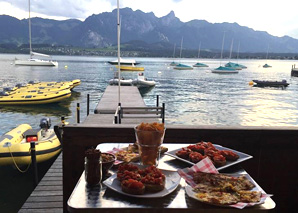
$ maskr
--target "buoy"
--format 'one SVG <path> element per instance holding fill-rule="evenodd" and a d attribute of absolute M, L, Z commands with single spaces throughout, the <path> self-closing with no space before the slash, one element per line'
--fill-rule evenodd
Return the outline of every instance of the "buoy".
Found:
<path fill-rule="evenodd" d="M 65 65 L 65 69 L 69 68 L 67 67 L 69 66 Z"/>
<path fill-rule="evenodd" d="M 161 74 L 161 71 L 159 71 L 158 74 Z"/>
<path fill-rule="evenodd" d="M 253 85 L 254 84 L 252 80 L 251 82 L 250 80 L 249 85 Z"/>

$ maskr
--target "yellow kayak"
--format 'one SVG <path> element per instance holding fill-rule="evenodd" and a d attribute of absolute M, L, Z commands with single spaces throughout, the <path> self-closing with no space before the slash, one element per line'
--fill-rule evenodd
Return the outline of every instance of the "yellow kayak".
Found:
<path fill-rule="evenodd" d="M 61 144 L 55 133 L 53 129 L 49 129 L 44 127 L 39 130 L 33 130 L 31 126 L 27 124 L 22 124 L 8 132 L 0 137 L 0 165 L 10 165 L 17 164 L 17 166 L 26 165 L 31 164 L 30 141 L 32 141 L 35 143 L 36 157 L 37 163 L 43 162 L 52 158 L 59 154 L 61 150 Z"/>
<path fill-rule="evenodd" d="M 71 96 L 71 90 L 69 89 L 65 89 L 65 90 L 49 92 L 40 91 L 30 92 L 17 93 L 9 95 L 4 95 L 0 96 L 0 105 L 9 105 L 38 104 L 45 104 L 50 103 L 59 102 L 62 100 Z"/>

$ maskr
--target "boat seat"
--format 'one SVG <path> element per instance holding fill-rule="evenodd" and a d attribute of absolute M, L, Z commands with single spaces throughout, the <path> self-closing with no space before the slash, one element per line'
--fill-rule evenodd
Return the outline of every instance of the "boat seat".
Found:
<path fill-rule="evenodd" d="M 38 129 L 30 129 L 26 131 L 23 133 L 24 138 L 26 138 L 30 136 L 37 136 L 38 135 L 38 131 L 41 131 Z"/>

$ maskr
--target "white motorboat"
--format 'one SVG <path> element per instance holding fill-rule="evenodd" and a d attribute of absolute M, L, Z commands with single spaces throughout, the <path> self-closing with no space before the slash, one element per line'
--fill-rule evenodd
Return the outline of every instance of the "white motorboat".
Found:
<path fill-rule="evenodd" d="M 136 65 L 140 63 L 136 62 L 136 60 L 132 59 L 126 59 L 120 58 L 120 65 Z M 109 61 L 107 62 L 113 65 L 118 65 L 118 59 L 111 61 Z"/>
<path fill-rule="evenodd" d="M 131 79 L 121 79 L 120 81 L 120 85 L 123 86 L 132 86 L 133 84 L 132 85 L 133 80 Z M 118 78 L 113 78 L 115 79 L 111 79 L 109 82 L 110 85 L 114 85 L 118 86 L 119 82 Z"/>
<path fill-rule="evenodd" d="M 132 85 L 139 87 L 137 88 L 141 88 L 154 87 L 156 84 L 156 82 L 152 80 L 146 80 L 148 79 L 144 77 L 143 73 L 140 73 L 138 76 L 138 78 L 133 80 L 132 83 Z"/>
<path fill-rule="evenodd" d="M 17 59 L 16 57 L 15 61 L 15 65 L 35 66 L 58 66 L 58 62 L 56 61 L 50 60 L 34 59 L 33 56 L 47 57 L 51 57 L 49 55 L 38 53 L 32 51 L 31 34 L 31 26 L 30 9 L 30 0 L 29 1 L 29 38 L 30 54 L 30 58 L 25 60 Z"/>

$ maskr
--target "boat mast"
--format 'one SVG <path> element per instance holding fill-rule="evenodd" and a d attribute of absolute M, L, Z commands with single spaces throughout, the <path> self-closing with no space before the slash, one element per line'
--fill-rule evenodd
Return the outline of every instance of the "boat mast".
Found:
<path fill-rule="evenodd" d="M 232 54 L 233 44 L 233 40 L 235 39 L 232 39 L 230 50 L 230 56 L 229 57 L 231 61 Z"/>
<path fill-rule="evenodd" d="M 121 78 L 120 71 L 120 22 L 119 5 L 119 0 L 117 0 L 117 37 L 118 53 L 118 104 L 120 105 L 121 101 L 120 103 L 120 89 L 121 81 L 120 83 Z"/>
<path fill-rule="evenodd" d="M 200 40 L 199 46 L 198 55 L 198 60 L 200 56 L 201 41 Z"/>
<path fill-rule="evenodd" d="M 269 47 L 269 44 L 268 44 L 266 57 L 266 62 L 268 58 Z"/>
<path fill-rule="evenodd" d="M 238 62 L 239 54 L 240 44 L 240 40 L 238 43 L 237 57 L 237 64 Z"/>
<path fill-rule="evenodd" d="M 30 55 L 30 60 L 32 57 L 32 52 L 31 37 L 31 24 L 30 9 L 30 0 L 28 1 L 29 9 L 29 41 Z"/>
<path fill-rule="evenodd" d="M 182 50 L 183 40 L 183 36 L 181 40 L 180 54 L 180 60 L 182 55 Z"/>
<path fill-rule="evenodd" d="M 175 58 L 175 52 L 176 44 L 175 42 L 174 47 L 173 58 Z"/>
<path fill-rule="evenodd" d="M 221 56 L 220 65 L 221 67 L 221 62 L 222 58 L 224 45 L 225 35 L 225 30 L 224 33 L 222 43 Z"/>

